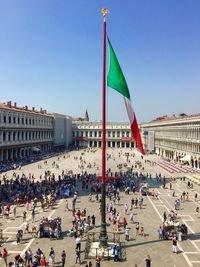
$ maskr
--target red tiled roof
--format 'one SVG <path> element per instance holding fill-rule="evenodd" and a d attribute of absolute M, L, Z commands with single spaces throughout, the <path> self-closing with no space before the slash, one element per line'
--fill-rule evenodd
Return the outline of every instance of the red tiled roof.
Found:
<path fill-rule="evenodd" d="M 165 115 L 152 120 L 151 122 L 166 121 L 171 120 L 175 120 L 184 118 L 188 118 L 186 119 L 191 118 L 200 117 L 200 113 L 195 114 L 189 115 L 183 114 L 176 116 L 175 115 L 171 116 Z"/>
<path fill-rule="evenodd" d="M 33 113 L 31 114 L 41 115 L 45 116 L 52 117 L 53 115 L 49 113 L 44 113 L 44 110 L 43 112 L 35 110 L 29 109 L 24 108 L 26 107 L 13 106 L 9 106 L 5 103 L 0 103 L 0 108 L 6 109 L 8 110 L 19 111 L 27 113 Z"/>

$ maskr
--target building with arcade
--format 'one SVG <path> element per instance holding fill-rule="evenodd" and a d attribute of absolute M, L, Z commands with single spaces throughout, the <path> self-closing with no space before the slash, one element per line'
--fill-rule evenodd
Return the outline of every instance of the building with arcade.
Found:
<path fill-rule="evenodd" d="M 192 115 L 181 114 L 178 116 L 171 116 L 173 117 L 166 116 L 160 117 L 150 122 L 142 124 L 141 127 L 143 139 L 143 143 L 146 151 L 151 151 L 162 157 L 175 160 L 175 161 L 190 165 L 194 167 L 200 168 L 200 114 Z"/>
<path fill-rule="evenodd" d="M 102 126 L 101 122 L 78 121 L 73 121 L 72 130 L 72 141 L 74 146 L 83 147 L 101 147 L 101 142 Z M 125 147 L 132 147 L 132 148 L 136 147 L 136 144 L 132 136 L 130 125 L 129 123 L 123 122 L 107 122 L 106 127 L 106 146 L 109 147 L 120 147 L 118 148 Z"/>

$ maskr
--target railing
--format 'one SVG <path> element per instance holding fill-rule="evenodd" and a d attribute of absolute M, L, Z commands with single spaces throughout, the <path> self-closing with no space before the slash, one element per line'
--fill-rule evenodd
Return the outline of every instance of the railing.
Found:
<path fill-rule="evenodd" d="M 95 232 L 89 232 L 91 233 L 87 233 L 85 249 L 85 257 L 86 259 L 91 258 L 97 258 L 95 257 L 99 256 L 99 248 L 93 248 L 93 255 L 90 255 L 90 251 L 91 245 L 93 242 L 99 242 L 99 233 Z M 119 247 L 119 260 L 126 260 L 126 254 L 125 243 L 120 241 L 120 233 L 107 232 L 108 240 L 108 242 L 112 243 L 116 243 Z M 106 260 L 108 260 L 114 257 L 112 247 L 111 247 L 106 250 L 106 253 L 102 252 L 102 253 L 101 257 Z M 94 252 L 95 250 L 95 254 Z"/>

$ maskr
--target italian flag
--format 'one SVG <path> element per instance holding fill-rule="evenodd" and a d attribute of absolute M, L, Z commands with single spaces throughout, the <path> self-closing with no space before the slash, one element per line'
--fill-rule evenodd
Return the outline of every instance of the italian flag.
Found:
<path fill-rule="evenodd" d="M 139 130 L 135 113 L 132 107 L 130 95 L 127 83 L 122 71 L 115 53 L 109 39 L 108 38 L 109 52 L 110 56 L 109 69 L 107 77 L 107 85 L 112 88 L 119 92 L 119 93 L 123 95 L 125 104 L 130 122 L 131 126 L 132 133 L 135 140 L 138 148 L 143 155 L 144 155 L 144 151 Z"/>

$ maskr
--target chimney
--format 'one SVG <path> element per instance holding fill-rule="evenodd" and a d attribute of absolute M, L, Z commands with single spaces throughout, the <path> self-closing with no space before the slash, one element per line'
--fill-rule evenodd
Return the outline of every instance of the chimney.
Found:
<path fill-rule="evenodd" d="M 35 107 L 32 107 L 32 111 L 35 111 Z"/>
<path fill-rule="evenodd" d="M 48 112 L 46 110 L 42 110 L 44 111 L 42 112 L 46 114 Z"/>
<path fill-rule="evenodd" d="M 8 101 L 7 104 L 8 107 L 11 107 L 12 106 L 12 102 L 10 101 Z"/>
<path fill-rule="evenodd" d="M 28 106 L 26 104 L 25 109 L 26 110 L 28 110 Z"/>
<path fill-rule="evenodd" d="M 17 107 L 17 103 L 15 101 L 14 103 L 14 107 Z"/>
<path fill-rule="evenodd" d="M 40 110 L 41 114 L 43 110 L 42 109 L 41 107 Z"/>

